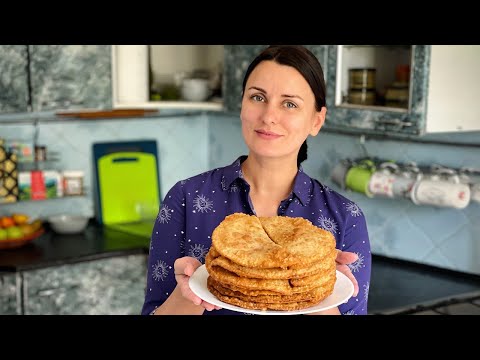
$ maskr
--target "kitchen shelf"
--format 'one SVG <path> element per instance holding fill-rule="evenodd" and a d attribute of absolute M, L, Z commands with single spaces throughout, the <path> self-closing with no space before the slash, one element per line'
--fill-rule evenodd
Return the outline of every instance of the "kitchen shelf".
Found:
<path fill-rule="evenodd" d="M 0 206 L 20 204 L 21 203 L 42 203 L 46 201 L 71 199 L 82 198 L 87 198 L 89 194 L 84 191 L 85 192 L 81 195 L 71 195 L 58 197 L 33 200 L 35 199 L 23 200 L 18 200 L 15 202 L 9 202 L 1 203 L 0 201 Z"/>

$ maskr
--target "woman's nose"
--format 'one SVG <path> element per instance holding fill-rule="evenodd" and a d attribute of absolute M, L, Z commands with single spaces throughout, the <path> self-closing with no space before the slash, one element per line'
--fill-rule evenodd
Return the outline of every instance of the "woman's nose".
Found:
<path fill-rule="evenodd" d="M 278 121 L 278 114 L 275 108 L 270 104 L 266 104 L 264 111 L 262 115 L 262 121 L 265 123 L 277 123 Z"/>

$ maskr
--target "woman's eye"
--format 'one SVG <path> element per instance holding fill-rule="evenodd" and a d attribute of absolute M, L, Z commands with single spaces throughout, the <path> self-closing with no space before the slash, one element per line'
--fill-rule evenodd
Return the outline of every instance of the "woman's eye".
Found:
<path fill-rule="evenodd" d="M 258 95 L 252 95 L 251 98 L 252 99 L 255 101 L 264 101 L 264 98 L 262 96 Z"/>
<path fill-rule="evenodd" d="M 287 108 L 296 108 L 297 106 L 295 103 L 291 102 L 286 102 L 285 105 Z"/>

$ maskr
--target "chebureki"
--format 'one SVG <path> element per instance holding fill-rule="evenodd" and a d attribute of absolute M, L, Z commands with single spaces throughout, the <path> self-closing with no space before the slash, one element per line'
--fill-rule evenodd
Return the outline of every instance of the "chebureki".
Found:
<path fill-rule="evenodd" d="M 206 257 L 206 267 L 209 274 L 207 285 L 210 292 L 223 302 L 249 309 L 264 310 L 297 310 L 316 305 L 331 294 L 336 280 L 336 259 L 335 239 L 331 233 L 317 227 L 305 219 L 280 216 L 268 217 L 258 217 L 241 213 L 236 213 L 226 217 L 214 230 L 212 236 L 212 245 Z"/>

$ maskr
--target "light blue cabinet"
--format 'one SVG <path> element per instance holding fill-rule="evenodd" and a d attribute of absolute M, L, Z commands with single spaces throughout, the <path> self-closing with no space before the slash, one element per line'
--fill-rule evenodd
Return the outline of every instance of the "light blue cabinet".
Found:
<path fill-rule="evenodd" d="M 35 314 L 52 314 L 61 315 L 65 314 L 106 315 L 131 315 L 140 314 L 143 302 L 146 283 L 146 254 L 134 255 L 110 258 L 65 265 L 25 272 L 23 275 L 24 313 L 28 315 Z"/>
<path fill-rule="evenodd" d="M 0 45 L 0 113 L 10 113 L 27 112 L 29 99 L 28 84 L 28 57 L 26 45 Z"/>
<path fill-rule="evenodd" d="M 44 111 L 62 109 L 101 108 L 111 108 L 112 100 L 111 57 L 111 45 L 28 45 L 30 54 L 30 73 L 33 111 Z"/>
<path fill-rule="evenodd" d="M 36 315 L 62 315 L 66 314 L 103 315 L 139 315 L 143 304 L 146 283 L 147 255 L 139 254 L 137 255 L 122 256 L 32 270 L 11 274 L 7 273 L 0 275 L 0 315 L 13 315 L 17 314 Z"/>
<path fill-rule="evenodd" d="M 19 287 L 17 285 L 17 278 L 16 274 L 4 274 L 0 276 L 0 315 L 14 315 L 20 313 L 20 305 L 17 301 L 17 295 L 19 291 Z"/>

